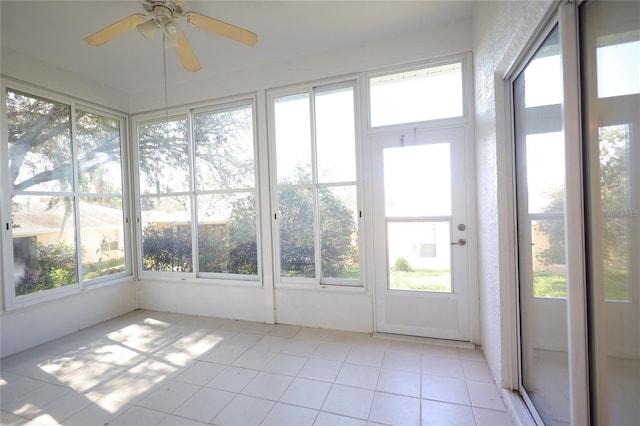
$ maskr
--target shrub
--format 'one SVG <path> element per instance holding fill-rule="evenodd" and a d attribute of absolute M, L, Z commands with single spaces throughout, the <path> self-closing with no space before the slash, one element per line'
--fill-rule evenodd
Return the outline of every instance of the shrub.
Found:
<path fill-rule="evenodd" d="M 394 265 L 394 269 L 397 271 L 409 272 L 413 271 L 407 259 L 403 257 L 398 257 Z"/>

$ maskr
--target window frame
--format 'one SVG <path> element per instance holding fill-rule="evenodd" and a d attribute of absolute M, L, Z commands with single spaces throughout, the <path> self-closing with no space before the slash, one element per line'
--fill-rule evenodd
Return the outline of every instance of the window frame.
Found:
<path fill-rule="evenodd" d="M 268 148 L 269 152 L 271 220 L 272 234 L 272 258 L 274 281 L 274 287 L 311 289 L 326 288 L 362 291 L 365 287 L 366 268 L 365 263 L 365 226 L 363 220 L 363 202 L 362 157 L 362 120 L 361 109 L 362 105 L 361 90 L 362 79 L 360 75 L 352 75 L 343 77 L 316 81 L 308 83 L 267 90 Z M 316 118 L 315 114 L 315 95 L 346 88 L 351 88 L 353 96 L 354 130 L 355 180 L 325 183 L 318 183 Z M 318 194 L 321 189 L 344 186 L 353 185 L 356 191 L 357 213 L 356 223 L 358 247 L 359 275 L 357 279 L 337 278 L 322 278 L 321 240 L 320 235 L 321 231 L 319 220 L 320 206 L 318 202 Z M 281 269 L 280 227 L 277 215 L 279 210 L 279 191 L 283 189 L 309 189 L 313 191 L 314 249 L 314 270 L 321 276 L 311 277 L 288 277 L 283 275 Z M 310 164 L 311 181 L 307 183 L 284 185 L 278 184 L 277 165 L 277 146 L 275 130 L 275 99 L 302 94 L 307 94 L 309 98 L 310 132 L 311 149 Z"/>
<path fill-rule="evenodd" d="M 181 108 L 169 108 L 165 110 L 132 115 L 133 154 L 135 166 L 133 172 L 135 176 L 134 192 L 136 197 L 135 209 L 136 223 L 136 234 L 139 244 L 135 249 L 137 256 L 136 269 L 141 279 L 169 280 L 182 279 L 190 282 L 224 284 L 236 286 L 248 286 L 253 287 L 262 285 L 262 262 L 259 166 L 258 127 L 257 97 L 253 94 L 189 105 Z M 190 224 L 193 268 L 191 272 L 180 272 L 145 270 L 144 266 L 142 209 L 140 203 L 142 197 L 154 196 L 151 194 L 141 194 L 140 168 L 140 157 L 138 137 L 138 127 L 140 123 L 151 122 L 161 123 L 176 117 L 184 117 L 187 124 L 187 138 L 189 157 L 188 171 L 189 186 L 188 190 L 172 193 L 159 193 L 158 196 L 188 196 L 190 211 Z M 254 194 L 256 228 L 257 274 L 242 274 L 207 272 L 201 272 L 199 267 L 198 222 L 197 200 L 198 195 L 221 194 L 231 194 L 241 192 Z M 198 114 L 222 112 L 238 109 L 244 107 L 251 107 L 251 118 L 253 145 L 254 185 L 252 189 L 237 189 L 197 190 L 195 171 L 196 164 L 195 157 L 196 148 L 194 126 L 194 117 Z"/>
<path fill-rule="evenodd" d="M 462 54 L 446 56 L 428 60 L 380 69 L 373 71 L 367 72 L 364 84 L 366 88 L 367 105 L 366 118 L 366 123 L 369 133 L 382 133 L 394 128 L 414 127 L 418 126 L 423 127 L 440 127 L 452 123 L 467 123 L 471 107 L 470 102 L 473 102 L 472 91 L 473 84 L 472 75 L 473 70 L 468 68 L 472 66 L 471 52 Z M 372 126 L 371 109 L 371 79 L 401 73 L 415 71 L 449 65 L 457 63 L 461 63 L 461 80 L 462 114 L 459 116 L 430 119 L 418 121 L 397 123 Z"/>
<path fill-rule="evenodd" d="M 87 290 L 116 284 L 133 279 L 133 256 L 131 248 L 132 235 L 131 231 L 129 161 L 128 116 L 120 111 L 62 94 L 10 79 L 2 79 L 0 86 L 0 112 L 2 116 L 0 158 L 5 159 L 0 162 L 0 176 L 2 192 L 11 196 L 3 197 L 0 212 L 4 234 L 1 247 L 2 257 L 2 271 L 4 287 L 4 308 L 9 311 L 77 294 Z M 80 220 L 80 206 L 82 198 L 105 197 L 122 199 L 122 221 L 123 239 L 118 245 L 124 249 L 124 270 L 114 274 L 109 274 L 90 279 L 83 279 L 82 250 L 75 250 L 76 274 L 76 282 L 61 287 L 48 289 L 18 296 L 15 291 L 13 256 L 13 234 L 10 224 L 13 220 L 11 201 L 14 195 L 49 196 L 72 197 L 74 207 L 74 224 L 73 229 L 75 246 L 80 247 L 82 224 Z M 69 107 L 69 128 L 71 151 L 72 189 L 65 191 L 18 191 L 14 193 L 9 177 L 8 125 L 6 119 L 8 112 L 6 101 L 8 90 L 48 102 L 62 104 Z M 79 184 L 76 114 L 78 110 L 117 121 L 119 125 L 121 184 L 121 191 L 117 194 L 81 192 Z"/>

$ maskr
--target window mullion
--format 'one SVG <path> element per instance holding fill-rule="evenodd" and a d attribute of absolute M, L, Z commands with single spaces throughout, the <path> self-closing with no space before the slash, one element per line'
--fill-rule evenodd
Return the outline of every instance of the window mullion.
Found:
<path fill-rule="evenodd" d="M 314 244 L 315 274 L 316 283 L 320 283 L 322 279 L 322 265 L 321 242 L 320 217 L 319 209 L 320 203 L 319 187 L 317 161 L 317 139 L 316 112 L 315 91 L 313 88 L 310 93 L 310 129 L 311 135 L 310 139 L 311 145 L 311 172 L 313 199 Z"/>
<path fill-rule="evenodd" d="M 197 190 L 196 182 L 195 149 L 194 136 L 194 123 L 193 110 L 189 110 L 187 114 L 187 119 L 188 133 L 187 142 L 189 146 L 188 152 L 190 153 L 189 164 L 189 171 L 190 187 L 189 194 L 191 209 L 191 217 L 192 265 L 192 273 L 197 276 L 199 272 L 198 218 L 196 188 Z"/>
<path fill-rule="evenodd" d="M 79 171 L 78 156 L 79 148 L 77 144 L 77 133 L 75 117 L 76 117 L 76 105 L 72 102 L 70 105 L 70 115 L 69 119 L 70 125 L 72 174 L 73 178 L 72 194 L 74 213 L 75 250 L 76 268 L 76 274 L 77 286 L 83 288 L 82 271 L 82 244 L 80 231 L 82 224 L 80 220 L 79 191 Z"/>

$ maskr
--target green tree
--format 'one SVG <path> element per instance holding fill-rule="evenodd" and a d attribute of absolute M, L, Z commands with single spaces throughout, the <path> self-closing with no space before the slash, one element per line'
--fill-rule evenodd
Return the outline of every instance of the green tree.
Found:
<path fill-rule="evenodd" d="M 192 272 L 192 247 L 190 233 L 176 233 L 171 227 L 160 229 L 150 226 L 143 230 L 143 267 L 145 270 L 179 272 Z"/>
<path fill-rule="evenodd" d="M 628 254 L 629 230 L 624 213 L 630 209 L 632 200 L 630 160 L 630 136 L 628 126 L 606 126 L 599 130 L 599 177 L 601 214 L 603 220 L 601 226 L 602 238 L 595 243 L 600 244 L 605 274 L 604 280 L 608 299 L 623 300 L 628 297 L 627 286 L 629 262 Z M 552 219 L 541 223 L 540 230 L 548 238 L 549 248 L 539 253 L 539 259 L 545 264 L 565 264 L 565 238 L 564 221 L 560 219 Z M 551 213 L 564 211 L 563 190 L 556 190 L 544 210 Z"/>
<path fill-rule="evenodd" d="M 279 191 L 280 251 L 281 270 L 284 275 L 310 277 L 315 277 L 315 244 L 313 191 L 308 189 L 287 189 Z M 336 278 L 345 276 L 345 270 L 348 266 L 353 264 L 357 254 L 353 243 L 353 239 L 356 233 L 356 223 L 351 210 L 334 192 L 327 188 L 319 189 L 320 209 L 319 213 L 320 235 L 320 245 L 322 264 L 322 276 L 326 278 L 331 277 Z"/>
<path fill-rule="evenodd" d="M 564 188 L 556 188 L 548 197 L 550 200 L 544 211 L 548 213 L 558 213 L 562 216 L 547 219 L 543 221 L 539 222 L 539 231 L 545 235 L 550 246 L 538 254 L 538 258 L 544 265 L 561 264 L 565 264 L 565 231 L 563 215 L 564 209 Z"/>

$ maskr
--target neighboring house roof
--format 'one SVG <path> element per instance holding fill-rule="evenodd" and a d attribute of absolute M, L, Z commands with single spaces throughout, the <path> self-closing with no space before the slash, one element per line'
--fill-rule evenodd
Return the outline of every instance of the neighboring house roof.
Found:
<path fill-rule="evenodd" d="M 14 237 L 28 236 L 46 233 L 61 232 L 67 230 L 72 232 L 74 217 L 68 217 L 65 222 L 65 206 L 61 203 L 50 208 L 48 202 L 38 201 L 28 201 L 17 204 L 19 210 L 14 210 L 13 217 L 13 233 Z M 123 215 L 122 210 L 93 204 L 83 203 L 80 208 L 80 220 L 83 229 L 105 229 L 121 228 L 123 223 Z"/>

